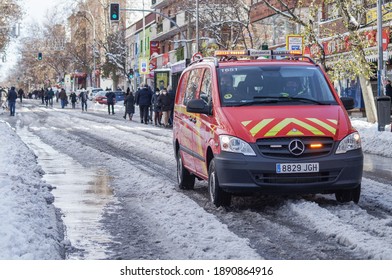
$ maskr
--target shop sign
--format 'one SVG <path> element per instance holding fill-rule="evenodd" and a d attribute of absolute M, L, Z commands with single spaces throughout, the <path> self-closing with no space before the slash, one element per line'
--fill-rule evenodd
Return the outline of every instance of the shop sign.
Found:
<path fill-rule="evenodd" d="M 351 45 L 350 41 L 349 36 L 345 35 L 347 36 L 336 38 L 322 42 L 323 50 L 324 48 L 325 55 L 330 55 L 343 53 L 351 51 Z M 361 33 L 361 37 L 365 39 L 366 47 L 372 47 L 377 46 L 377 30 L 369 30 Z M 383 29 L 383 49 L 388 47 L 389 40 L 389 31 L 390 33 L 389 27 Z M 314 45 L 310 47 L 310 54 L 312 58 L 320 54 L 319 45 Z"/>
<path fill-rule="evenodd" d="M 390 2 L 388 3 L 384 3 L 382 6 L 382 12 L 383 18 L 382 16 L 383 21 L 388 21 L 392 20 L 392 13 L 390 12 L 392 8 L 392 3 Z M 367 11 L 366 12 L 366 22 L 368 23 L 377 21 L 377 5 L 376 7 Z"/>
<path fill-rule="evenodd" d="M 159 41 L 150 41 L 150 57 L 154 54 L 160 54 L 160 45 Z"/>

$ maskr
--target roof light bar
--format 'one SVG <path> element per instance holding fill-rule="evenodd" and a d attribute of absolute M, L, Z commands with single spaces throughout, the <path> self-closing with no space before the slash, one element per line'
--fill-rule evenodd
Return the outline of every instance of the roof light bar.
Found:
<path fill-rule="evenodd" d="M 215 56 L 241 56 L 248 55 L 248 51 L 246 50 L 218 50 L 216 51 L 215 52 Z"/>
<path fill-rule="evenodd" d="M 285 50 L 281 51 L 271 50 L 264 50 L 251 49 L 247 50 L 219 50 L 215 51 L 215 56 L 249 56 L 253 57 L 262 56 L 269 56 L 273 55 L 277 56 L 282 55 L 302 55 L 302 51 L 300 50 Z"/>

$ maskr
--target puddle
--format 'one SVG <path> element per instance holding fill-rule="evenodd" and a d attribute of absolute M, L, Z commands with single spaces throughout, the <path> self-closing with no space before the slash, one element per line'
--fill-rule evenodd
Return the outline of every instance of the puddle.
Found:
<path fill-rule="evenodd" d="M 38 162 L 46 173 L 42 178 L 48 183 L 56 188 L 51 191 L 55 198 L 54 205 L 61 210 L 63 220 L 66 227 L 65 239 L 70 241 L 71 247 L 67 253 L 67 259 L 75 259 L 73 260 L 85 259 L 94 260 L 107 258 L 108 248 L 107 244 L 113 243 L 110 234 L 102 229 L 99 221 L 102 217 L 104 207 L 109 203 L 114 201 L 113 191 L 109 187 L 111 178 L 108 175 L 107 170 L 101 169 L 92 169 L 86 168 L 81 165 L 68 156 L 60 153 L 44 143 L 37 137 L 24 129 L 16 131 L 22 139 L 34 152 L 38 157 Z"/>

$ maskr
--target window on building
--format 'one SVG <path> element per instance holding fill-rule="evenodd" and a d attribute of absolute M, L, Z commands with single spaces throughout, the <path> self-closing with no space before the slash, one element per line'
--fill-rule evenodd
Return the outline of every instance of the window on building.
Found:
<path fill-rule="evenodd" d="M 322 12 L 322 16 L 321 21 L 325 21 L 337 19 L 337 18 L 341 17 L 341 13 L 339 7 L 336 3 L 330 3 L 328 4 L 324 4 L 323 7 Z"/>

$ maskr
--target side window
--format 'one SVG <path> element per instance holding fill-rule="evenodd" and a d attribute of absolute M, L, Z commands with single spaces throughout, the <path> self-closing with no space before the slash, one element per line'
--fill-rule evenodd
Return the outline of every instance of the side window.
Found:
<path fill-rule="evenodd" d="M 203 70 L 202 68 L 197 68 L 199 69 L 194 69 L 190 72 L 186 89 L 184 101 L 184 105 L 186 105 L 189 100 L 196 98 L 198 92 L 200 79 L 201 79 Z"/>
<path fill-rule="evenodd" d="M 186 89 L 187 83 L 189 76 L 189 72 L 185 72 L 181 78 L 180 82 L 177 88 L 176 98 L 178 98 L 177 101 L 178 102 L 180 102 L 184 100 L 184 97 Z"/>
<path fill-rule="evenodd" d="M 203 100 L 208 104 L 211 102 L 212 98 L 212 87 L 211 85 L 212 81 L 212 77 L 210 69 L 206 69 L 204 73 L 202 82 L 201 87 L 200 95 L 199 98 Z"/>

